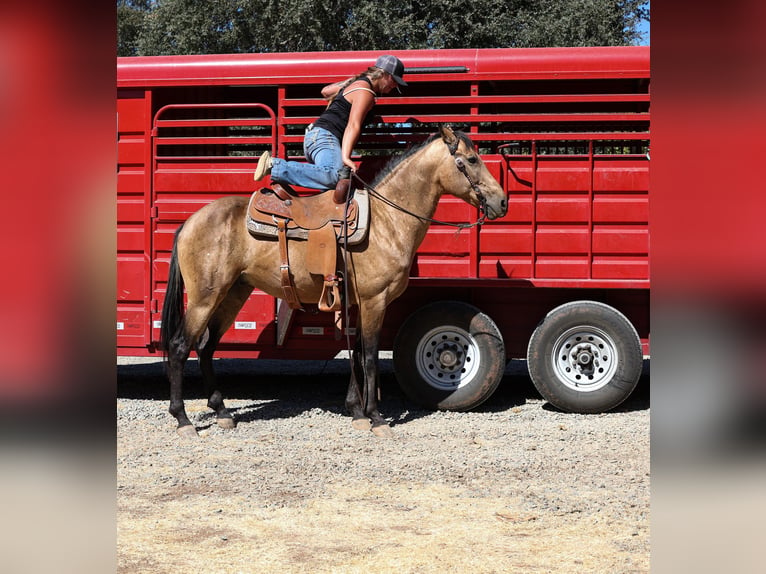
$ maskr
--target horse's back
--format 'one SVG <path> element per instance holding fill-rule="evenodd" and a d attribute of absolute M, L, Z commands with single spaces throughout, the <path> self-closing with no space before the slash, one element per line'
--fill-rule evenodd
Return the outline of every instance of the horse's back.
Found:
<path fill-rule="evenodd" d="M 242 266 L 236 259 L 243 256 L 247 248 L 247 232 L 245 220 L 248 198 L 239 196 L 227 196 L 216 200 L 202 207 L 188 218 L 178 236 L 178 255 L 181 263 L 188 268 L 192 260 L 195 267 L 201 265 L 203 260 L 219 265 L 222 260 L 230 261 L 237 266 Z"/>
<path fill-rule="evenodd" d="M 204 224 L 211 225 L 213 221 L 219 224 L 224 220 L 239 217 L 244 221 L 248 201 L 248 197 L 238 196 L 227 196 L 215 200 L 207 204 L 201 208 L 190 217 L 187 223 Z"/>

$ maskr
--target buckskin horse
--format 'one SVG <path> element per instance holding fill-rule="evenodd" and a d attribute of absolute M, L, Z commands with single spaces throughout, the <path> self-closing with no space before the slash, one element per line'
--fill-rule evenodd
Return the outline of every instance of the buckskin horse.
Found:
<path fill-rule="evenodd" d="M 345 252 L 347 305 L 357 305 L 356 338 L 352 355 L 351 375 L 345 403 L 355 429 L 371 430 L 376 436 L 391 436 L 392 431 L 378 410 L 378 365 L 379 337 L 387 306 L 405 291 L 414 254 L 425 236 L 442 194 L 451 194 L 480 209 L 480 221 L 504 216 L 509 206 L 505 192 L 486 167 L 470 139 L 463 133 L 441 125 L 438 133 L 387 165 L 369 187 L 369 228 L 364 242 L 338 247 Z M 215 200 L 190 216 L 178 229 L 174 239 L 166 296 L 163 306 L 160 345 L 166 356 L 166 370 L 170 385 L 170 413 L 177 419 L 179 435 L 193 437 L 198 434 L 185 412 L 182 391 L 184 365 L 193 347 L 197 351 L 208 407 L 215 411 L 218 425 L 224 428 L 235 428 L 235 422 L 215 384 L 212 360 L 216 347 L 255 287 L 276 298 L 285 298 L 280 267 L 280 245 L 272 238 L 255 238 L 247 229 L 248 199 L 239 195 Z M 325 286 L 323 277 L 308 272 L 305 241 L 290 241 L 290 264 L 295 293 L 300 301 L 311 305 L 318 302 Z M 188 295 L 184 313 L 183 289 Z"/>

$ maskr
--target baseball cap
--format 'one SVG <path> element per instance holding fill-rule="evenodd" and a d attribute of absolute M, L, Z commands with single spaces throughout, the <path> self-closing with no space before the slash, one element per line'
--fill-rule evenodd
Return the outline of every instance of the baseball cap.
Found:
<path fill-rule="evenodd" d="M 396 57 L 392 55 L 383 55 L 378 57 L 375 63 L 375 67 L 377 67 L 392 75 L 397 84 L 403 86 L 407 86 L 407 84 L 402 78 L 404 71 L 404 64 Z"/>

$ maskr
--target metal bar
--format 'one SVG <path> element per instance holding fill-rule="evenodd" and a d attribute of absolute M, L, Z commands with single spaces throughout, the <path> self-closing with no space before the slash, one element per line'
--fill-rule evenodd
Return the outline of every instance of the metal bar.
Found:
<path fill-rule="evenodd" d="M 403 74 L 421 74 L 444 73 L 467 73 L 470 69 L 465 66 L 428 66 L 424 67 L 413 67 L 405 68 Z"/>

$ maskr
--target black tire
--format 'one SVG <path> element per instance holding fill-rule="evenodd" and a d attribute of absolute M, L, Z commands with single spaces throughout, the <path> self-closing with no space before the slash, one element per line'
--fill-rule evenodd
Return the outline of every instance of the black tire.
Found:
<path fill-rule="evenodd" d="M 443 301 L 426 305 L 410 315 L 398 331 L 394 344 L 393 361 L 396 378 L 404 393 L 417 404 L 433 410 L 448 410 L 465 411 L 476 407 L 488 399 L 497 388 L 504 374 L 506 360 L 504 343 L 498 327 L 488 316 L 472 305 L 455 301 Z"/>
<path fill-rule="evenodd" d="M 635 328 L 623 314 L 608 305 L 593 301 L 574 301 L 560 306 L 548 313 L 535 330 L 529 342 L 527 354 L 528 369 L 533 383 L 542 396 L 554 406 L 562 410 L 575 413 L 601 413 L 617 407 L 634 391 L 642 372 L 643 358 L 641 343 Z"/>

